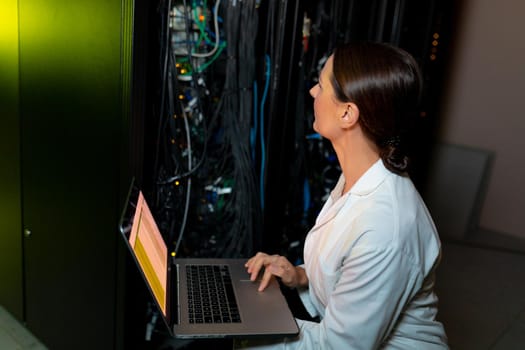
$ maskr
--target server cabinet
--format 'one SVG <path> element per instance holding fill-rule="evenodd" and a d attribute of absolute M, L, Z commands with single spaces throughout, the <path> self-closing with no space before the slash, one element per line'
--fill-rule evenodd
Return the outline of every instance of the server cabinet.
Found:
<path fill-rule="evenodd" d="M 3 42 L 1 48 L 9 51 L 11 56 L 2 55 L 2 120 L 7 123 L 1 129 L 2 143 L 0 149 L 4 165 L 1 178 L 2 200 L 2 249 L 1 266 L 2 288 L 0 302 L 35 334 L 44 344 L 53 349 L 112 349 L 122 347 L 122 310 L 120 280 L 121 259 L 117 226 L 127 177 L 129 108 L 130 101 L 133 0 L 96 0 L 67 2 L 56 0 L 11 0 L 2 10 L 2 26 L 8 23 L 9 45 Z"/>

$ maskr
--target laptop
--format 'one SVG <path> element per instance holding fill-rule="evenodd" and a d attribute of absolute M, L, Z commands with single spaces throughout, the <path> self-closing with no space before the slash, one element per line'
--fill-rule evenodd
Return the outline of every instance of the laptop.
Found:
<path fill-rule="evenodd" d="M 171 336 L 182 339 L 252 337 L 284 337 L 297 335 L 299 331 L 297 324 L 280 289 L 278 281 L 274 279 L 262 293 L 257 290 L 260 281 L 251 282 L 244 266 L 246 259 L 178 258 L 171 256 L 142 192 L 132 184 L 127 199 L 120 223 L 120 231 L 138 268 L 142 275 Z M 206 287 L 219 290 L 206 291 Z M 202 281 L 206 277 L 210 281 Z"/>

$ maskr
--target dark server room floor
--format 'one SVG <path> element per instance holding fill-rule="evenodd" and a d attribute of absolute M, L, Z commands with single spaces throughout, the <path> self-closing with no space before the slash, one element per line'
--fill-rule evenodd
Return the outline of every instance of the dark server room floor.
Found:
<path fill-rule="evenodd" d="M 479 232 L 475 239 L 465 243 L 444 242 L 441 265 L 438 269 L 436 291 L 440 299 L 439 318 L 445 325 L 451 349 L 466 350 L 515 350 L 524 348 L 525 340 L 525 267 L 525 242 L 508 238 L 500 239 Z"/>

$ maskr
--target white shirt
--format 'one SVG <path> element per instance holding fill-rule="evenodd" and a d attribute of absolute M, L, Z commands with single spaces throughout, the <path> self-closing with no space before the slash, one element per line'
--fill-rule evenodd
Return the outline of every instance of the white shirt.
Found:
<path fill-rule="evenodd" d="M 434 270 L 440 258 L 440 241 L 429 213 L 410 179 L 389 172 L 380 160 L 371 167 L 345 195 L 341 195 L 344 185 L 344 179 L 342 175 L 320 213 L 313 227 L 306 238 L 304 252 L 305 270 L 309 280 L 309 289 L 300 292 L 303 303 L 312 316 L 321 316 L 321 323 L 298 320 L 301 334 L 296 338 L 264 346 L 273 349 L 404 349 L 448 349 L 446 336 L 442 325 L 435 320 L 437 312 L 437 296 L 433 293 L 434 279 Z"/>

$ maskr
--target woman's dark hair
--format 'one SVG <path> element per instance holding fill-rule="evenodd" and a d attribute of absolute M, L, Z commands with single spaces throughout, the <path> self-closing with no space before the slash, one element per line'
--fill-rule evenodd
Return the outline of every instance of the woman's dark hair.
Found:
<path fill-rule="evenodd" d="M 333 74 L 331 81 L 337 98 L 342 102 L 352 102 L 356 104 L 360 112 L 359 122 L 366 135 L 379 147 L 381 159 L 390 171 L 400 174 L 408 170 L 409 160 L 402 143 L 415 122 L 417 107 L 419 102 L 421 87 L 421 77 L 417 63 L 412 56 L 402 49 L 387 44 L 377 43 L 352 43 L 335 48 L 333 62 Z"/>

